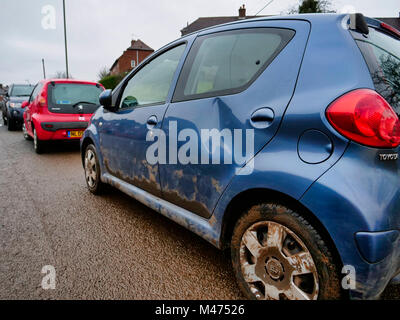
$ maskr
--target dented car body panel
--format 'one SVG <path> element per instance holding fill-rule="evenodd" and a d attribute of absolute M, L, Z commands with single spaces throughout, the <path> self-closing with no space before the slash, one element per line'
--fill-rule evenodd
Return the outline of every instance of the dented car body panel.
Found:
<path fill-rule="evenodd" d="M 81 141 L 82 149 L 90 143 L 94 144 L 98 154 L 101 170 L 101 180 L 116 187 L 146 205 L 192 231 L 219 248 L 226 246 L 225 232 L 231 214 L 230 205 L 234 199 L 246 200 L 241 195 L 253 190 L 276 194 L 280 194 L 296 203 L 322 227 L 332 242 L 343 266 L 352 265 L 356 271 L 356 287 L 350 290 L 350 297 L 357 299 L 377 298 L 389 282 L 400 270 L 400 236 L 396 236 L 400 227 L 400 172 L 397 158 L 392 157 L 387 161 L 380 160 L 380 154 L 398 154 L 399 149 L 381 150 L 367 147 L 351 142 L 334 130 L 326 118 L 325 110 L 333 101 L 345 93 L 358 88 L 375 89 L 367 65 L 349 30 L 342 26 L 347 15 L 304 15 L 285 18 L 279 17 L 263 18 L 224 25 L 202 31 L 177 40 L 146 59 L 145 64 L 160 52 L 184 42 L 186 47 L 175 72 L 164 104 L 123 111 L 111 112 L 100 108 L 94 115 Z M 183 101 L 174 101 L 175 90 L 184 64 L 196 38 L 210 34 L 239 29 L 268 27 L 295 30 L 295 35 L 259 76 L 244 90 L 236 93 Z M 229 164 L 149 164 L 145 161 L 146 139 L 148 117 L 157 116 L 156 128 L 163 129 L 169 144 L 170 123 L 175 121 L 178 130 L 191 128 L 201 136 L 201 129 L 245 129 L 254 128 L 249 118 L 257 111 L 266 107 L 273 111 L 273 119 L 268 126 L 254 130 L 254 156 L 248 158 L 245 165 Z M 114 95 L 121 95 L 122 84 L 113 91 L 113 100 L 119 100 Z M 384 247 L 388 247 L 384 256 L 377 254 Z M 369 261 L 364 257 L 379 257 L 378 261 Z M 391 231 L 395 232 L 382 236 L 375 233 Z M 239 173 L 250 168 L 249 174 Z M 184 144 L 183 140 L 177 143 L 178 147 Z M 221 159 L 225 151 L 221 148 Z"/>
<path fill-rule="evenodd" d="M 265 21 L 261 22 L 251 22 L 233 25 L 228 30 L 259 27 L 278 28 L 285 28 L 295 31 L 295 35 L 274 60 L 268 66 L 265 70 L 251 85 L 248 89 L 236 94 L 193 100 L 174 102 L 170 104 L 164 118 L 163 129 L 169 137 L 169 123 L 176 121 L 178 125 L 178 130 L 187 129 L 192 129 L 200 135 L 202 130 L 206 129 L 229 130 L 241 129 L 244 137 L 245 130 L 254 128 L 250 120 L 250 116 L 259 109 L 268 108 L 273 112 L 273 118 L 267 127 L 258 128 L 254 130 L 254 148 L 253 153 L 257 153 L 270 141 L 277 131 L 287 106 L 293 94 L 302 59 L 310 29 L 310 24 L 305 21 L 292 21 L 288 22 L 276 21 Z M 202 216 L 207 218 L 211 216 L 217 202 L 240 166 L 234 163 L 230 164 L 217 165 L 211 164 L 174 164 L 168 163 L 160 167 L 162 191 L 165 199 Z M 212 34 L 226 30 L 226 26 L 212 29 Z M 207 37 L 211 31 L 202 31 L 197 37 Z M 233 150 L 226 151 L 221 144 L 220 149 L 220 155 Z M 187 142 L 185 141 L 178 141 L 178 149 Z M 201 141 L 202 144 L 212 144 L 211 137 L 208 141 Z M 201 147 L 199 143 L 197 153 L 201 153 Z"/>

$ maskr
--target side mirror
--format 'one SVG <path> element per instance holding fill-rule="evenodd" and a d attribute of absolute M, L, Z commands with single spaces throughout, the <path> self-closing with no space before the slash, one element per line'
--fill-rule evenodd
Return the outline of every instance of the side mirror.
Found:
<path fill-rule="evenodd" d="M 104 109 L 111 111 L 113 111 L 112 102 L 112 90 L 108 89 L 107 89 L 100 94 L 99 99 L 100 104 L 104 107 Z"/>
<path fill-rule="evenodd" d="M 21 107 L 22 109 L 26 108 L 29 104 L 29 102 L 28 101 L 24 101 L 23 103 L 22 101 Z"/>

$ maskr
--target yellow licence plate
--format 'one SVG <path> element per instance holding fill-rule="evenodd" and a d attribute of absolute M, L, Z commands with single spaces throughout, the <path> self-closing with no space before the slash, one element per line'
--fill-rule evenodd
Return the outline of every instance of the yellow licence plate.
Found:
<path fill-rule="evenodd" d="M 83 131 L 68 131 L 68 137 L 73 138 L 81 138 L 83 135 Z"/>

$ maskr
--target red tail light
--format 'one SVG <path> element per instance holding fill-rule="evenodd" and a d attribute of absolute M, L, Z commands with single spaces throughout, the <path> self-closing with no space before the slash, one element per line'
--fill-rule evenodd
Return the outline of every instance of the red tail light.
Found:
<path fill-rule="evenodd" d="M 342 96 L 336 100 L 327 108 L 326 113 L 328 120 L 335 129 L 345 137 L 358 143 L 372 147 L 391 148 L 397 147 L 400 143 L 400 122 L 398 117 L 394 111 L 384 98 L 374 91 L 369 89 L 359 89 L 350 92 Z"/>

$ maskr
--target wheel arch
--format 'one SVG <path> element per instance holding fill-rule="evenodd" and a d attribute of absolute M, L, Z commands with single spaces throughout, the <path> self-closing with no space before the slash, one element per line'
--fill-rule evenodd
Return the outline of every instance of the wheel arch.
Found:
<path fill-rule="evenodd" d="M 321 237 L 325 240 L 328 247 L 332 249 L 333 258 L 343 266 L 343 263 L 338 250 L 328 231 L 316 215 L 297 200 L 290 196 L 275 190 L 259 188 L 255 188 L 244 191 L 236 195 L 228 204 L 224 213 L 221 231 L 221 248 L 226 249 L 230 247 L 230 243 L 235 225 L 242 213 L 251 206 L 263 202 L 271 202 L 285 206 L 301 215 L 304 218 L 320 233 Z"/>

